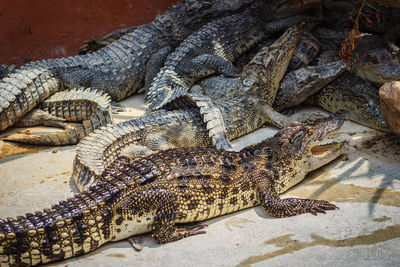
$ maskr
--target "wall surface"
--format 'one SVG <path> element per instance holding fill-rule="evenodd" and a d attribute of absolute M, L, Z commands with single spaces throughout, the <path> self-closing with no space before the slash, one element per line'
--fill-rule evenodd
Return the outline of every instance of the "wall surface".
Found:
<path fill-rule="evenodd" d="M 88 0 L 0 0 L 0 64 L 5 62 L 19 65 L 27 61 L 77 55 L 79 47 L 83 45 L 85 40 L 97 39 L 114 30 L 120 28 L 147 23 L 153 20 L 157 14 L 161 14 L 174 2 L 178 0 L 152 0 L 148 1 L 134 0 L 110 0 L 106 1 Z"/>

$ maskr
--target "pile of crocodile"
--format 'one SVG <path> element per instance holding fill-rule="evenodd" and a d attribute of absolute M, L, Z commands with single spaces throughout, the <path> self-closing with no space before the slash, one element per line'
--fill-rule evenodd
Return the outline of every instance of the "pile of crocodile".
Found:
<path fill-rule="evenodd" d="M 346 118 L 383 132 L 390 131 L 381 114 L 377 86 L 400 78 L 399 42 L 400 32 L 386 30 L 393 25 L 400 25 L 400 10 L 374 4 L 364 7 L 363 13 L 372 20 L 378 11 L 380 20 L 372 25 L 361 20 L 362 41 L 357 41 L 350 63 L 337 56 L 341 45 L 354 25 L 344 14 L 355 12 L 356 6 L 350 1 L 308 1 L 299 8 L 284 0 L 264 1 L 188 0 L 174 5 L 149 24 L 118 30 L 85 46 L 77 56 L 32 62 L 20 67 L 2 65 L 0 87 L 0 131 L 12 126 L 32 126 L 41 124 L 63 128 L 61 132 L 43 136 L 6 137 L 6 140 L 45 145 L 77 144 L 72 176 L 81 193 L 42 212 L 30 213 L 15 219 L 0 220 L 0 265 L 34 265 L 76 256 L 93 250 L 106 242 L 124 239 L 132 235 L 151 231 L 156 242 L 163 243 L 202 233 L 203 226 L 177 227 L 176 223 L 199 221 L 260 204 L 273 216 L 286 217 L 309 212 L 315 214 L 338 208 L 329 202 L 309 199 L 279 198 L 279 194 L 301 181 L 306 173 L 326 164 L 345 152 L 348 146 L 346 142 L 321 144 L 328 134 L 340 128 Z M 111 115 L 111 101 L 118 101 L 139 92 L 145 92 L 149 108 L 153 110 L 144 116 L 113 125 Z M 230 141 L 267 124 L 282 128 L 275 136 L 233 153 Z M 336 114 L 326 117 L 321 115 L 292 113 L 292 108 L 303 103 L 312 104 Z"/>

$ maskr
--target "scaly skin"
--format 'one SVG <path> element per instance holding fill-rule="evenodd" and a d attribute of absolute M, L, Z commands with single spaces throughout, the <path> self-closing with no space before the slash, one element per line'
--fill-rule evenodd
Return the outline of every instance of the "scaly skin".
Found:
<path fill-rule="evenodd" d="M 72 176 L 80 192 L 97 182 L 98 178 L 107 166 L 119 155 L 126 154 L 133 158 L 150 154 L 158 150 L 179 147 L 213 147 L 213 144 L 201 115 L 198 109 L 182 109 L 171 111 L 161 110 L 153 112 L 146 116 L 96 130 L 77 145 Z M 244 95 L 240 97 L 227 97 L 214 103 L 220 108 L 225 123 L 228 139 L 232 140 L 261 127 L 265 123 L 266 119 L 264 110 L 267 105 L 259 99 Z"/>
<path fill-rule="evenodd" d="M 352 57 L 350 67 L 350 71 L 354 72 L 358 76 L 366 80 L 379 85 L 400 79 L 400 58 L 399 53 L 392 53 L 386 43 L 381 40 L 378 36 L 370 35 L 366 35 L 358 43 Z"/>
<path fill-rule="evenodd" d="M 389 129 L 385 122 L 380 109 L 380 101 L 378 89 L 374 88 L 370 83 L 362 79 L 351 73 L 346 71 L 331 83 L 326 86 L 314 95 L 307 99 L 306 103 L 318 105 L 325 110 L 331 112 L 335 112 L 341 109 L 346 110 L 350 113 L 350 119 L 362 125 L 382 131 L 389 131 Z"/>
<path fill-rule="evenodd" d="M 19 68 L 0 82 L 0 130 L 4 130 L 21 118 L 47 97 L 66 87 L 88 87 L 106 92 L 115 101 L 123 99 L 134 93 L 142 86 L 148 61 L 151 56 L 166 46 L 176 46 L 195 30 L 214 18 L 240 11 L 250 4 L 253 0 L 237 1 L 213 0 L 215 1 L 189 1 L 176 4 L 169 8 L 163 15 L 159 16 L 151 23 L 137 27 L 134 31 L 130 32 L 103 48 L 90 54 L 57 59 L 39 61 L 30 63 Z"/>
<path fill-rule="evenodd" d="M 85 40 L 85 44 L 79 48 L 79 55 L 81 55 L 95 52 L 108 45 L 120 38 L 124 35 L 129 33 L 132 32 L 137 29 L 137 26 L 131 26 L 129 27 L 115 30 L 107 34 L 98 40 L 90 39 L 92 40 L 86 41 Z"/>
<path fill-rule="evenodd" d="M 99 184 L 80 194 L 35 214 L 29 213 L 16 219 L 0 220 L 0 262 L 2 266 L 19 265 L 34 265 L 77 256 L 95 250 L 104 243 L 121 240 L 136 234 L 151 232 L 157 243 L 171 242 L 193 235 L 205 233 L 202 226 L 187 228 L 175 225 L 179 223 L 197 222 L 261 204 L 271 216 L 285 217 L 308 213 L 315 214 L 337 209 L 335 205 L 323 200 L 292 198 L 281 199 L 279 195 L 302 180 L 308 172 L 314 170 L 335 159 L 347 149 L 347 142 L 318 145 L 327 135 L 341 127 L 347 115 L 338 113 L 336 116 L 307 125 L 297 124 L 280 131 L 273 137 L 262 142 L 245 148 L 238 152 L 230 152 L 222 150 L 195 148 L 171 149 L 134 161 L 121 156 L 105 171 Z"/>
<path fill-rule="evenodd" d="M 289 65 L 287 71 L 290 72 L 299 68 L 303 67 L 308 66 L 311 61 L 319 54 L 320 50 L 320 45 L 318 39 L 309 31 L 317 25 L 313 24 L 308 24 L 307 27 L 303 26 L 301 36 L 300 34 L 299 40 L 297 44 L 296 49 Z"/>
<path fill-rule="evenodd" d="M 212 140 L 214 133 L 207 132 L 207 126 L 203 122 L 202 118 L 207 111 L 187 108 L 168 112 L 164 110 L 153 112 L 143 117 L 98 130 L 80 142 L 76 150 L 77 154 L 74 161 L 73 177 L 80 191 L 95 183 L 99 176 L 110 163 L 121 153 L 125 153 L 132 157 L 147 155 L 157 150 L 178 147 L 209 147 L 213 145 Z M 216 107 L 220 109 L 227 139 L 231 140 L 255 130 L 262 126 L 266 122 L 281 120 L 283 115 L 277 118 L 276 113 L 272 112 L 271 104 L 264 99 L 272 97 L 286 68 L 294 51 L 299 31 L 297 27 L 292 27 L 270 47 L 263 49 L 256 55 L 255 59 L 248 67 L 237 86 L 246 85 L 246 90 L 235 90 L 226 94 L 224 98 L 215 98 L 209 90 L 210 94 Z M 255 89 L 247 87 L 246 79 L 251 79 Z M 129 150 L 122 151 L 126 145 L 130 146 Z M 217 119 L 216 126 L 221 125 Z M 261 90 L 272 91 L 262 93 Z M 287 124 L 293 122 L 288 120 Z M 217 92 L 220 88 L 215 88 Z"/>
<path fill-rule="evenodd" d="M 191 35 L 172 53 L 168 57 L 163 67 L 154 79 L 147 93 L 147 101 L 151 109 L 158 109 L 175 99 L 186 94 L 192 85 L 201 78 L 212 74 L 218 72 L 226 76 L 239 76 L 232 64 L 232 62 L 247 50 L 272 34 L 283 30 L 299 21 L 299 16 L 267 23 L 267 19 L 269 15 L 266 10 L 269 4 L 259 2 L 242 13 L 236 14 L 216 20 L 207 24 Z"/>
<path fill-rule="evenodd" d="M 316 66 L 307 66 L 293 71 L 286 74 L 282 80 L 273 105 L 275 109 L 280 110 L 296 106 L 302 103 L 310 96 L 317 92 L 335 79 L 345 71 L 347 65 L 341 60 L 328 59 L 330 60 L 320 60 Z M 323 53 L 320 58 L 320 59 L 324 57 Z"/>
<path fill-rule="evenodd" d="M 1 64 L 0 67 L 0 79 L 2 79 L 8 75 L 13 72 L 16 67 L 15 65 L 3 64 Z"/>
<path fill-rule="evenodd" d="M 43 125 L 59 127 L 64 129 L 64 131 L 46 135 L 36 135 L 16 134 L 8 136 L 5 140 L 23 143 L 42 145 L 67 145 L 76 144 L 85 136 L 97 129 L 111 123 L 110 98 L 101 92 L 94 90 L 80 88 L 56 93 L 47 99 L 39 105 L 40 109 L 35 109 L 29 113 L 21 120 L 15 124 L 19 127 L 27 127 L 39 125 Z M 82 122 L 82 124 L 69 125 L 65 123 L 66 120 L 73 122 Z"/>

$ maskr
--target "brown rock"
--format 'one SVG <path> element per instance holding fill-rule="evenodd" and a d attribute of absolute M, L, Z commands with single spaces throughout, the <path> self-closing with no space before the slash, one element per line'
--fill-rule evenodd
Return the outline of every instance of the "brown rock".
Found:
<path fill-rule="evenodd" d="M 394 82 L 384 84 L 379 90 L 380 97 L 381 99 L 380 104 L 382 113 L 387 124 L 392 128 L 394 133 L 400 136 L 400 81 L 392 81 Z"/>

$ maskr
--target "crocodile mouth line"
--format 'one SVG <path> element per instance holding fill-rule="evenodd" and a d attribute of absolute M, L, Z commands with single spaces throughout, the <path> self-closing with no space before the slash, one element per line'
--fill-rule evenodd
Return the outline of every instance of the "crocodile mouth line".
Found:
<path fill-rule="evenodd" d="M 327 153 L 331 153 L 337 151 L 346 145 L 346 142 L 329 142 L 331 143 L 317 144 L 313 145 L 309 148 L 312 155 L 315 156 L 323 156 L 327 154 Z"/>

